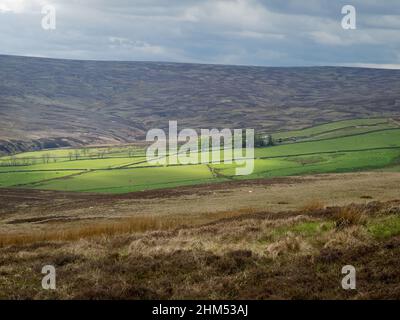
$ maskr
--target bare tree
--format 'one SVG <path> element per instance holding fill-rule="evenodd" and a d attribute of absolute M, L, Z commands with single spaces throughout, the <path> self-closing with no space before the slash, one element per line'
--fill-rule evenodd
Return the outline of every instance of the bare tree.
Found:
<path fill-rule="evenodd" d="M 10 165 L 13 166 L 17 166 L 18 164 L 17 157 L 13 155 L 12 157 L 11 155 L 10 161 Z"/>
<path fill-rule="evenodd" d="M 47 153 L 42 155 L 42 159 L 43 163 L 48 164 L 50 160 L 51 155 Z"/>

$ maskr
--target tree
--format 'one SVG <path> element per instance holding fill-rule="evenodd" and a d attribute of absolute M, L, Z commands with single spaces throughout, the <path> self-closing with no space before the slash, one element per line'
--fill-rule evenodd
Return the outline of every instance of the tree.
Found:
<path fill-rule="evenodd" d="M 50 154 L 47 153 L 42 155 L 42 160 L 44 164 L 45 164 L 49 163 L 51 155 L 50 157 Z"/>
<path fill-rule="evenodd" d="M 99 159 L 103 159 L 106 153 L 106 151 L 104 150 L 99 150 L 98 153 L 98 157 Z"/>
<path fill-rule="evenodd" d="M 17 164 L 17 160 L 16 156 L 12 155 L 14 156 L 11 156 L 10 160 L 11 166 L 16 166 Z"/>
<path fill-rule="evenodd" d="M 259 134 L 255 134 L 254 137 L 254 147 L 258 148 L 263 147 L 267 147 L 276 145 L 271 135 Z M 243 147 L 247 146 L 246 145 L 246 133 L 244 132 L 242 139 L 243 143 Z"/>

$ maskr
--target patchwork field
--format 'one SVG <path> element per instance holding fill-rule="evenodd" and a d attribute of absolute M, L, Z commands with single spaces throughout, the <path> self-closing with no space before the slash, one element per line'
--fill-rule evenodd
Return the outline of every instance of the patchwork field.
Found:
<path fill-rule="evenodd" d="M 274 132 L 300 129 L 334 121 L 347 119 L 400 116 L 399 103 L 400 71 L 366 68 L 332 67 L 313 67 L 273 68 L 250 66 L 235 66 L 148 62 L 82 61 L 6 56 L 0 54 L 0 155 L 9 153 L 61 147 L 81 147 L 91 144 L 106 144 L 129 143 L 144 139 L 147 131 L 153 128 L 166 129 L 169 120 L 174 119 L 182 126 L 195 129 L 206 128 L 253 128 L 261 132 Z"/>
<path fill-rule="evenodd" d="M 378 118 L 340 121 L 301 130 L 283 133 L 272 134 L 274 145 L 269 147 L 255 148 L 255 170 L 250 176 L 235 176 L 236 164 L 185 165 L 177 166 L 150 166 L 146 160 L 144 147 L 130 145 L 114 147 L 90 147 L 78 149 L 57 149 L 23 153 L 0 158 L 0 187 L 10 187 L 31 189 L 109 193 L 125 193 L 129 192 L 237 180 L 324 173 L 333 173 L 372 170 L 382 170 L 397 171 L 400 160 L 400 125 L 398 120 Z"/>
<path fill-rule="evenodd" d="M 154 166 L 147 164 L 144 146 L 134 145 L 45 150 L 0 157 L 0 298 L 31 299 L 283 299 L 400 299 L 400 218 L 400 125 L 397 119 L 357 119 L 350 121 L 340 121 L 297 131 L 273 134 L 273 146 L 255 149 L 255 171 L 249 176 L 235 176 L 236 164 L 215 164 Z M 41 288 L 41 268 L 49 263 L 57 269 L 57 290 L 47 291 Z M 345 291 L 340 285 L 342 277 L 341 267 L 351 263 L 357 270 L 357 290 Z"/>
<path fill-rule="evenodd" d="M 301 130 L 277 133 L 273 135 L 275 139 L 280 140 L 280 142 L 286 142 L 304 140 L 313 140 L 333 138 L 350 135 L 383 130 L 385 129 L 398 128 L 399 124 L 394 119 L 375 118 L 373 119 L 357 119 L 333 122 Z"/>

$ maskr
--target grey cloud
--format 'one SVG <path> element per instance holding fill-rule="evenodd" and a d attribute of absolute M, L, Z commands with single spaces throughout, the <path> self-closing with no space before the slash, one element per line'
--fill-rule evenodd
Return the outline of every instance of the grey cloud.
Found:
<path fill-rule="evenodd" d="M 315 0 L 291 0 L 287 1 L 271 0 L 119 0 L 112 1 L 100 0 L 42 0 L 20 1 L 24 6 L 5 12 L 1 8 L 11 4 L 12 0 L 0 0 L 0 50 L 1 54 L 33 55 L 60 58 L 113 60 L 146 60 L 259 65 L 345 65 L 354 64 L 375 65 L 379 64 L 394 65 L 400 64 L 400 3 L 396 0 L 375 1 L 371 0 L 351 0 L 357 11 L 358 30 L 342 30 L 341 25 L 341 7 L 349 1 Z M 57 9 L 57 29 L 53 31 L 43 31 L 40 26 L 41 17 L 40 8 L 45 3 L 53 4 Z"/>

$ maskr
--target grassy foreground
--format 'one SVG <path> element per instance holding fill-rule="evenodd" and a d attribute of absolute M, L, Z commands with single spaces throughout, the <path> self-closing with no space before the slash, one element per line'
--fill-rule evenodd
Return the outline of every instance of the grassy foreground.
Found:
<path fill-rule="evenodd" d="M 167 217 L 154 224 L 146 224 L 143 230 L 129 230 L 123 224 L 111 226 L 101 236 L 93 234 L 72 242 L 61 238 L 57 240 L 45 237 L 38 242 L 7 246 L 0 249 L 0 298 L 35 299 L 57 298 L 62 299 L 80 298 L 131 299 L 250 299 L 317 299 L 350 298 L 354 299 L 389 298 L 400 298 L 400 272 L 398 268 L 400 252 L 400 201 L 373 202 L 363 205 L 351 205 L 343 207 L 327 207 L 314 200 L 298 211 L 274 213 L 260 211 L 225 214 L 210 223 L 181 225 L 182 221 Z M 44 264 L 55 264 L 57 271 L 57 290 L 50 292 L 41 289 L 41 269 Z M 341 268 L 348 264 L 355 266 L 357 273 L 357 290 L 346 291 L 341 288 Z"/>

